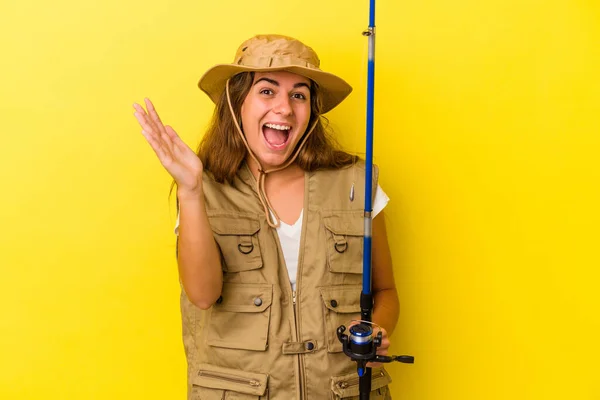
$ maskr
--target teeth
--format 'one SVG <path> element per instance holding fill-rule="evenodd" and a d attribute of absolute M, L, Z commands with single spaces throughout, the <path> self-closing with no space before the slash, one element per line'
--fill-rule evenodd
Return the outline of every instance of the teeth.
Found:
<path fill-rule="evenodd" d="M 286 131 L 284 130 L 290 130 L 291 128 L 290 126 L 280 125 L 267 123 L 265 126 L 274 129 Z"/>

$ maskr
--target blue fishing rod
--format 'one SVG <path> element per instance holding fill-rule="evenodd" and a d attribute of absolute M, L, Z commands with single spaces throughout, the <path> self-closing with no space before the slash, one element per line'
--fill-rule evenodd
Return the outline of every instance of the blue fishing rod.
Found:
<path fill-rule="evenodd" d="M 337 335 L 342 344 L 344 353 L 357 363 L 357 371 L 359 378 L 359 400 L 369 400 L 371 389 L 371 368 L 367 368 L 367 362 L 375 362 L 388 363 L 394 361 L 409 363 L 414 363 L 414 356 L 382 356 L 375 354 L 382 341 L 381 330 L 374 337 L 372 320 L 373 300 L 371 280 L 372 276 L 371 258 L 372 250 L 372 234 L 373 152 L 374 91 L 375 75 L 375 0 L 370 0 L 369 25 L 367 30 L 362 33 L 368 38 L 368 61 L 367 94 L 365 184 L 364 229 L 363 254 L 363 281 L 360 301 L 361 313 L 361 322 L 349 328 L 349 335 L 345 335 L 346 327 L 342 325 L 337 329 Z"/>

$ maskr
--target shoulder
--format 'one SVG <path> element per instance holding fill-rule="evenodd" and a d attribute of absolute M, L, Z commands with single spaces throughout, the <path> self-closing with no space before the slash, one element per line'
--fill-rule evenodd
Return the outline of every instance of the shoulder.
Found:
<path fill-rule="evenodd" d="M 339 210 L 345 209 L 346 210 L 361 209 L 364 205 L 365 186 L 366 166 L 364 161 L 360 160 L 353 164 L 340 168 L 319 170 L 310 174 L 309 193 L 322 210 L 326 209 Z M 377 187 L 377 166 L 373 167 L 373 187 Z"/>
<path fill-rule="evenodd" d="M 347 181 L 351 181 L 355 183 L 361 182 L 364 184 L 366 169 L 366 162 L 360 159 L 353 164 L 338 168 L 324 169 L 313 172 L 321 181 L 333 184 L 335 186 L 336 183 L 342 183 Z M 379 170 L 378 165 L 373 164 L 372 168 L 373 180 L 373 184 L 376 185 L 378 180 Z"/>
<path fill-rule="evenodd" d="M 247 212 L 260 212 L 260 208 L 251 207 L 255 202 L 247 201 L 251 198 L 257 196 L 251 184 L 237 175 L 232 182 L 217 182 L 214 177 L 210 172 L 206 171 L 203 175 L 203 187 L 206 209 L 209 216 L 215 213 L 227 212 L 232 213 L 238 213 L 242 211 Z"/>

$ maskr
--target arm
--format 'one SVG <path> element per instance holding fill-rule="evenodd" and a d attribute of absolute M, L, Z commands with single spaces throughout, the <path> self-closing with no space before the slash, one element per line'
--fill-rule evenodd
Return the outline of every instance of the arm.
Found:
<path fill-rule="evenodd" d="M 202 309 L 209 309 L 220 296 L 222 288 L 222 274 L 220 256 L 206 213 L 203 193 L 197 194 L 188 194 L 178 189 L 178 195 L 180 211 L 180 221 L 178 243 L 178 266 L 180 278 L 185 292 L 188 298 L 193 304 Z"/>
<path fill-rule="evenodd" d="M 399 303 L 394 281 L 391 256 L 387 239 L 387 235 L 383 210 L 373 219 L 372 232 L 372 290 L 374 301 L 374 305 L 372 317 L 372 321 L 381 327 L 383 333 L 381 346 L 377 350 L 377 355 L 387 355 L 390 344 L 389 336 L 391 335 L 396 325 L 399 313 Z M 382 363 L 376 363 L 372 362 L 367 364 L 367 367 L 374 368 L 381 367 Z M 375 334 L 378 329 L 374 329 Z"/>
<path fill-rule="evenodd" d="M 198 307 L 204 309 L 211 307 L 220 295 L 222 288 L 222 276 L 219 250 L 215 242 L 206 212 L 202 183 L 203 167 L 200 159 L 179 137 L 172 127 L 164 125 L 150 100 L 145 98 L 147 111 L 139 104 L 134 104 L 136 118 L 143 129 L 142 133 L 154 151 L 163 166 L 176 182 L 180 209 L 180 222 L 178 244 L 178 264 L 180 279 L 186 294 L 191 302 Z"/>
<path fill-rule="evenodd" d="M 399 303 L 394 280 L 391 256 L 388 241 L 383 210 L 373 219 L 372 242 L 372 290 L 374 298 L 373 321 L 385 329 L 388 336 L 392 334 L 398 319 L 399 313 Z"/>

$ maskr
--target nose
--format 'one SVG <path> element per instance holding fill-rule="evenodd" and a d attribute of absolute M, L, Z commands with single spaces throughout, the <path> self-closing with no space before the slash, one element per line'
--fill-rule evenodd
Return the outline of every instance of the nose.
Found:
<path fill-rule="evenodd" d="M 275 106 L 274 105 L 273 111 L 277 114 L 288 116 L 292 114 L 293 111 L 292 108 L 289 96 L 286 95 L 288 94 L 281 94 L 277 99 Z"/>

